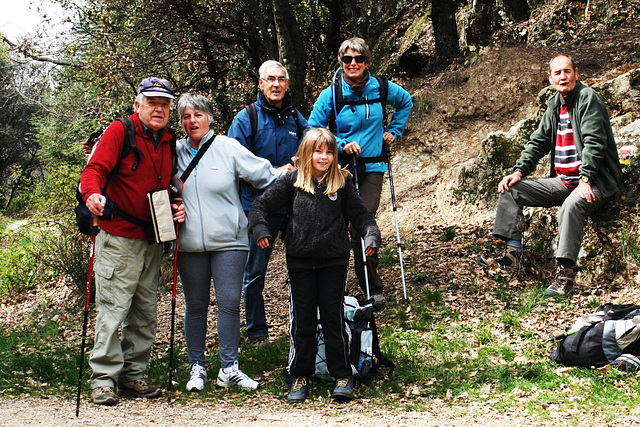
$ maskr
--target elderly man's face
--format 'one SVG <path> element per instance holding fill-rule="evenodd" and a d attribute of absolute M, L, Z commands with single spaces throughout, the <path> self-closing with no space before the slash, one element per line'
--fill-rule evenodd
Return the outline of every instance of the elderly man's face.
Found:
<path fill-rule="evenodd" d="M 135 107 L 141 121 L 154 132 L 156 132 L 165 127 L 168 124 L 171 103 L 171 99 L 164 97 L 144 97 L 141 103 L 137 101 L 135 103 Z"/>
<path fill-rule="evenodd" d="M 270 105 L 281 109 L 283 99 L 288 88 L 289 80 L 287 79 L 285 70 L 278 66 L 272 66 L 266 70 L 266 76 L 259 79 L 259 88 L 262 92 Z"/>
<path fill-rule="evenodd" d="M 550 62 L 549 82 L 563 96 L 570 92 L 575 88 L 578 77 L 578 69 L 573 67 L 571 61 L 566 56 L 558 56 Z"/>

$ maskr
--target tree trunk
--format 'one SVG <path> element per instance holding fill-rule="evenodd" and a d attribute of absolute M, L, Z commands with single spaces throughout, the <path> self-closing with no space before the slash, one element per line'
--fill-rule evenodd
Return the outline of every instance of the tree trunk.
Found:
<path fill-rule="evenodd" d="M 472 5 L 469 23 L 469 27 L 467 30 L 467 43 L 470 45 L 478 45 L 485 46 L 489 44 L 494 31 L 499 27 L 499 19 L 495 0 L 475 0 Z"/>
<path fill-rule="evenodd" d="M 337 58 L 337 53 L 341 43 L 342 43 L 341 27 L 342 23 L 342 9 L 340 0 L 319 0 L 329 11 L 329 21 L 327 31 L 326 45 L 330 58 Z"/>
<path fill-rule="evenodd" d="M 267 55 L 269 59 L 275 58 L 276 52 L 269 34 L 267 23 L 265 21 L 262 11 L 261 2 L 258 0 L 248 0 L 249 9 L 252 13 L 255 23 L 260 34 L 260 38 L 263 44 L 266 51 Z"/>
<path fill-rule="evenodd" d="M 432 0 L 432 12 L 431 17 L 434 31 L 436 58 L 439 65 L 444 65 L 452 58 L 461 56 L 455 16 L 456 8 L 456 0 Z"/>
<path fill-rule="evenodd" d="M 300 40 L 296 40 L 300 33 L 295 14 L 288 0 L 272 0 L 280 62 L 287 68 L 290 76 L 290 81 L 289 90 L 294 104 L 305 116 L 308 110 L 304 95 L 304 90 L 306 71 L 306 58 L 304 45 Z"/>

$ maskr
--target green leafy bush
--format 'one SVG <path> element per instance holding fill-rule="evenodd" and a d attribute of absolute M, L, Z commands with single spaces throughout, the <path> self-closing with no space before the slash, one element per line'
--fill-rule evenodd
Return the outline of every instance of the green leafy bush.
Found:
<path fill-rule="evenodd" d="M 31 250 L 31 244 L 26 244 L 16 243 L 0 251 L 0 295 L 5 294 L 11 296 L 15 295 L 24 289 L 33 286 L 36 282 L 37 274 L 37 259 Z"/>

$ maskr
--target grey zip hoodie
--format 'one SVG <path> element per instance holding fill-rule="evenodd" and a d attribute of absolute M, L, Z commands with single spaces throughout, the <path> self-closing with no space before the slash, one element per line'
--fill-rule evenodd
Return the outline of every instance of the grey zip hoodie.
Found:
<path fill-rule="evenodd" d="M 185 222 L 181 224 L 179 232 L 179 252 L 195 252 L 233 250 L 249 250 L 247 230 L 248 221 L 242 207 L 239 191 L 239 180 L 242 179 L 257 188 L 265 188 L 284 173 L 272 167 L 269 161 L 254 155 L 234 139 L 218 135 L 184 184 L 182 196 L 186 212 Z M 178 142 L 176 147 L 178 176 L 186 169 L 194 156 L 186 136 Z M 200 145 L 213 135 L 212 130 L 201 139 Z"/>

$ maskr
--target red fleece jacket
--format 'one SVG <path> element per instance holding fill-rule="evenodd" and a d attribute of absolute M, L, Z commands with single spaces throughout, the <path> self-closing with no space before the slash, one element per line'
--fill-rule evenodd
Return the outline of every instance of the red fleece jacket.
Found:
<path fill-rule="evenodd" d="M 157 189 L 168 187 L 172 172 L 171 134 L 166 127 L 156 149 L 151 138 L 145 132 L 137 113 L 130 116 L 134 123 L 136 131 L 136 145 L 142 152 L 137 169 L 131 170 L 137 155 L 132 151 L 121 161 L 118 172 L 108 185 L 107 195 L 119 208 L 144 221 L 150 221 L 150 212 L 146 196 L 147 192 Z M 81 176 L 81 188 L 82 196 L 85 201 L 91 194 L 100 193 L 105 184 L 107 177 L 119 160 L 124 142 L 124 126 L 116 120 L 104 132 Z M 147 239 L 143 228 L 119 217 L 109 220 L 100 218 L 99 225 L 101 229 L 111 234 L 130 238 Z"/>

